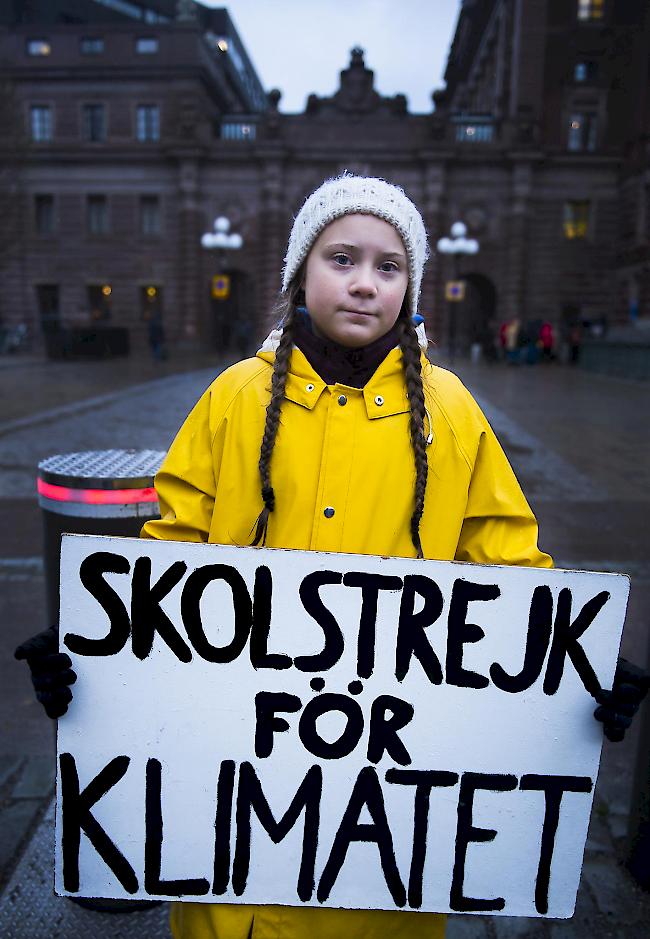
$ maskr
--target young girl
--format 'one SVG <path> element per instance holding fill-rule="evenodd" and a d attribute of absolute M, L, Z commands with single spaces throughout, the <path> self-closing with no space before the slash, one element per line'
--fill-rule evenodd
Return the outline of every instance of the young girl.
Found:
<path fill-rule="evenodd" d="M 156 479 L 162 518 L 144 525 L 145 537 L 192 541 L 549 567 L 552 559 L 537 548 L 537 525 L 504 454 L 476 403 L 454 375 L 427 362 L 425 336 L 414 324 L 427 248 L 425 227 L 418 211 L 402 190 L 379 179 L 345 176 L 327 181 L 309 197 L 293 223 L 279 304 L 280 328 L 272 332 L 255 358 L 242 361 L 220 375 L 197 403 L 174 442 Z M 430 914 L 180 903 L 173 906 L 172 927 L 176 939 L 247 939 L 399 937 L 438 939 L 444 935 L 444 917 Z"/>
<path fill-rule="evenodd" d="M 502 450 L 474 399 L 453 374 L 428 363 L 423 327 L 414 325 L 427 249 L 426 231 L 420 214 L 402 190 L 381 180 L 347 175 L 327 181 L 307 199 L 292 227 L 279 303 L 280 327 L 272 332 L 255 358 L 240 362 L 219 375 L 187 417 L 156 479 L 162 518 L 145 524 L 142 536 L 161 539 L 550 567 L 552 559 L 537 548 L 537 524 Z M 171 922 L 175 939 L 420 939 L 442 939 L 445 916 L 420 913 L 192 903 L 173 904 Z M 30 664 L 39 698 L 52 718 L 63 715 L 72 696 L 69 686 L 75 677 L 52 629 L 24 643 L 16 652 Z M 612 691 L 599 716 L 619 740 L 643 696 L 640 690 L 622 706 Z"/>

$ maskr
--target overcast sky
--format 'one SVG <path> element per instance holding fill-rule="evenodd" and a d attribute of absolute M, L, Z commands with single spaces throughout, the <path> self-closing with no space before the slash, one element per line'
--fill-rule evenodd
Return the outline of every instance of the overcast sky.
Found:
<path fill-rule="evenodd" d="M 357 44 L 364 49 L 366 66 L 375 71 L 375 88 L 384 95 L 406 94 L 411 112 L 431 111 L 431 92 L 443 84 L 442 78 L 461 0 L 274 0 L 201 0 L 208 6 L 226 7 L 266 90 L 277 87 L 283 92 L 280 110 L 303 111 L 307 94 L 331 95 L 338 87 L 340 71 L 349 64 L 350 49 Z"/>

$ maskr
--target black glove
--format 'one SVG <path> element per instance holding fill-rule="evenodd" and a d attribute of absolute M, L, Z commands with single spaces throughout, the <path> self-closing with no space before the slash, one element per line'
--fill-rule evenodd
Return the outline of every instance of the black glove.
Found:
<path fill-rule="evenodd" d="M 595 696 L 599 705 L 594 712 L 594 718 L 602 723 L 605 736 L 612 742 L 619 742 L 623 740 L 626 730 L 630 727 L 633 718 L 650 688 L 650 675 L 623 658 L 619 658 L 611 691 L 602 690 Z"/>
<path fill-rule="evenodd" d="M 27 640 L 17 647 L 14 654 L 16 659 L 25 659 L 30 669 L 32 682 L 36 692 L 37 699 L 43 706 L 49 718 L 55 719 L 65 714 L 72 699 L 72 692 L 69 686 L 75 682 L 77 677 L 71 667 L 72 662 L 68 654 L 58 652 L 58 626 L 53 626 Z"/>

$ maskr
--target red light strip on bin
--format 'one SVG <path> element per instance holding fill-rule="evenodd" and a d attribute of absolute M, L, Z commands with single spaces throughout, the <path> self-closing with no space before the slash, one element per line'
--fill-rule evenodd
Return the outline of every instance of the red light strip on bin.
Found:
<path fill-rule="evenodd" d="M 39 494 L 54 501 L 93 504 L 128 504 L 158 501 L 157 493 L 153 487 L 146 488 L 110 490 L 96 489 L 78 489 L 60 486 L 46 482 L 39 478 L 37 482 L 37 489 Z"/>

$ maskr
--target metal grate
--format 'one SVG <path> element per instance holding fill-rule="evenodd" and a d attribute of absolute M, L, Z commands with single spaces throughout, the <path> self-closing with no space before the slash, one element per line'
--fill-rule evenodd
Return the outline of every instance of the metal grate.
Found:
<path fill-rule="evenodd" d="M 52 803 L 35 833 L 0 899 L 0 935 L 5 939 L 51 939 L 55 937 L 91 936 L 95 939 L 149 939 L 153 936 L 163 939 L 171 939 L 168 923 L 169 908 L 167 903 L 124 915 L 90 911 L 67 899 L 55 896 L 53 890 L 54 830 L 54 808 Z"/>
<path fill-rule="evenodd" d="M 44 481 L 63 486 L 105 489 L 126 488 L 145 488 L 153 485 L 153 477 L 158 470 L 165 456 L 165 451 L 132 449 L 114 449 L 77 452 L 53 455 L 41 461 L 38 466 L 39 476 Z"/>

